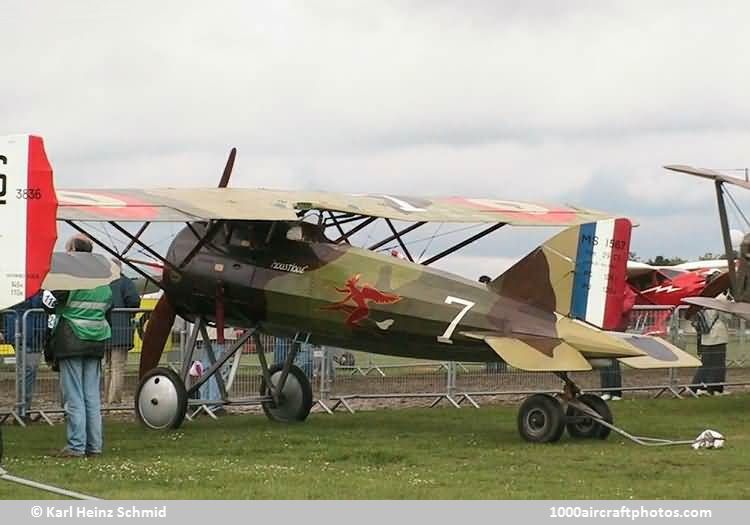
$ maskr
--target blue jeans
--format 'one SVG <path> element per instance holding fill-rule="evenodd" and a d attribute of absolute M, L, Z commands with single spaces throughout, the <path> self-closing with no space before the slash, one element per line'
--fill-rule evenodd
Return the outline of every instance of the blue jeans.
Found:
<path fill-rule="evenodd" d="M 199 388 L 200 400 L 213 401 L 221 400 L 222 397 L 215 373 L 210 379 Z M 205 345 L 201 345 L 203 354 L 200 360 L 204 367 L 204 371 L 208 369 L 212 364 Z M 214 355 L 217 361 L 225 351 L 225 345 L 219 344 L 215 341 L 211 341 Z M 229 370 L 228 366 L 225 364 L 218 370 L 225 382 L 228 378 Z M 220 405 L 218 405 L 211 408 L 216 408 Z"/>
<path fill-rule="evenodd" d="M 17 378 L 16 387 L 19 412 L 19 417 L 26 417 L 31 409 L 33 394 L 36 378 L 37 370 L 41 354 L 37 352 L 27 352 L 25 355 L 25 366 L 22 367 L 21 358 L 17 356 L 17 365 L 16 363 Z M 22 389 L 22 383 L 24 387 L 25 393 Z"/>
<path fill-rule="evenodd" d="M 102 449 L 101 385 L 101 359 L 88 357 L 72 357 L 59 360 L 60 372 L 60 378 L 67 424 L 67 443 L 66 448 L 77 453 L 101 453 Z"/>

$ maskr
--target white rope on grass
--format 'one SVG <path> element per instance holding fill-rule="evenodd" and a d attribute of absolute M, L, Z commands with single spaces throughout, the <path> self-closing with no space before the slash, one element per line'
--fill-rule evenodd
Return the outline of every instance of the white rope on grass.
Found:
<path fill-rule="evenodd" d="M 8 474 L 7 471 L 0 467 L 0 479 L 10 482 L 49 492 L 59 495 L 80 500 L 99 500 L 100 498 L 95 497 L 49 485 L 37 482 Z"/>

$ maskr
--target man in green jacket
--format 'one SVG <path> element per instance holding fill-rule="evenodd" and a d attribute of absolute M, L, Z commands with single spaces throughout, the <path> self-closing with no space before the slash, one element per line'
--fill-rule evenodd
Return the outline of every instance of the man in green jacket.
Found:
<path fill-rule="evenodd" d="M 59 367 L 60 379 L 67 424 L 67 444 L 58 454 L 63 457 L 99 456 L 102 451 L 101 384 L 101 361 L 105 351 L 105 346 L 111 338 L 111 329 L 109 319 L 112 303 L 112 292 L 108 285 L 86 290 L 74 290 L 66 292 L 54 292 L 54 300 L 45 300 L 45 306 L 54 308 L 57 320 L 50 343 L 49 353 L 53 363 Z M 75 236 L 66 243 L 66 251 L 70 253 L 81 252 L 92 252 L 92 242 L 83 236 Z"/>

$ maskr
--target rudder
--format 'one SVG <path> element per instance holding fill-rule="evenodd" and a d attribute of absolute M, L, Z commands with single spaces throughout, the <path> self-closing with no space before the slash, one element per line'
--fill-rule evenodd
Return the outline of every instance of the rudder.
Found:
<path fill-rule="evenodd" d="M 572 318 L 581 320 L 604 329 L 617 329 L 621 323 L 632 225 L 628 219 L 617 218 L 578 225 L 564 230 L 544 243 L 488 285 L 497 293 L 548 311 L 553 311 Z"/>

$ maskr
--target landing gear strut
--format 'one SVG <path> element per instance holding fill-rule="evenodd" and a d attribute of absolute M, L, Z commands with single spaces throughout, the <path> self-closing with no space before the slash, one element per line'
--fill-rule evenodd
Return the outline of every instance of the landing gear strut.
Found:
<path fill-rule="evenodd" d="M 239 353 L 251 336 L 255 342 L 263 378 L 261 383 L 260 396 L 231 403 L 249 405 L 261 405 L 266 416 L 271 420 L 285 423 L 303 421 L 307 418 L 313 405 L 312 387 L 304 372 L 293 364 L 297 352 L 294 344 L 283 363 L 269 367 L 257 329 L 248 330 L 218 357 L 214 353 L 207 333 L 205 320 L 197 319 L 189 338 L 188 351 L 184 357 L 180 375 L 167 368 L 156 368 L 147 373 L 140 382 L 135 398 L 135 409 L 138 420 L 151 430 L 178 429 L 186 417 L 190 418 L 187 412 L 190 406 L 216 405 L 229 404 L 227 393 L 229 388 L 221 374 L 221 368 L 232 357 L 239 358 Z M 198 335 L 202 334 L 211 365 L 197 381 L 186 387 Z M 212 400 L 190 400 L 191 395 L 212 377 L 216 378 L 222 399 Z"/>
<path fill-rule="evenodd" d="M 262 400 L 261 405 L 265 414 L 270 420 L 285 423 L 305 421 L 313 405 L 312 387 L 305 373 L 298 367 L 293 364 L 297 352 L 296 345 L 291 345 L 291 350 L 287 354 L 283 365 L 278 364 L 268 367 L 263 347 L 257 333 L 254 338 L 263 376 L 260 389 L 260 393 Z"/>
<path fill-rule="evenodd" d="M 519 433 L 527 442 L 545 443 L 558 441 L 567 427 L 570 437 L 585 439 L 606 439 L 612 429 L 601 421 L 612 424 L 613 420 L 612 414 L 604 400 L 592 394 L 581 394 L 580 390 L 565 372 L 557 375 L 565 382 L 563 394 L 557 398 L 547 394 L 535 394 L 525 400 L 520 407 L 517 420 Z"/>

